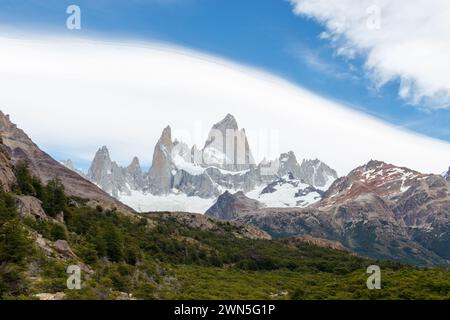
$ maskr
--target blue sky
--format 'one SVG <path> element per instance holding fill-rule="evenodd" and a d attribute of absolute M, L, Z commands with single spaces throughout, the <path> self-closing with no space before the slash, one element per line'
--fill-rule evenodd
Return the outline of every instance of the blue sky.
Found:
<path fill-rule="evenodd" d="M 36 32 L 53 32 L 84 37 L 94 37 L 149 40 L 158 40 L 201 51 L 269 71 L 323 96 L 374 115 L 396 125 L 440 139 L 450 141 L 450 109 L 437 109 L 423 108 L 419 105 L 413 106 L 398 97 L 399 80 L 395 80 L 377 89 L 367 77 L 363 69 L 363 58 L 350 59 L 337 55 L 335 50 L 328 41 L 319 38 L 320 33 L 326 29 L 315 20 L 293 14 L 293 7 L 288 1 L 278 0 L 127 0 L 64 1 L 60 0 L 33 1 L 2 0 L 0 4 L 0 26 L 17 29 L 32 30 Z M 80 5 L 82 12 L 82 29 L 78 31 L 67 31 L 65 24 L 67 16 L 65 10 L 70 3 Z"/>

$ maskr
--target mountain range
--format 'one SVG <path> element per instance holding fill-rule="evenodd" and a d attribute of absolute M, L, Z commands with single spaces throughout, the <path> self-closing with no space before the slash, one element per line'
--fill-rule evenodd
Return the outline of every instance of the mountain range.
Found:
<path fill-rule="evenodd" d="M 240 129 L 235 118 L 228 113 L 225 118 L 213 125 L 202 148 L 188 145 L 173 138 L 171 126 L 166 126 L 154 148 L 152 166 L 148 172 L 144 172 L 137 157 L 132 160 L 129 166 L 122 167 L 112 160 L 106 146 L 99 148 L 85 177 L 109 194 L 138 211 L 187 211 L 204 213 L 220 195 L 227 191 L 232 192 L 242 191 L 248 196 L 261 202 L 267 206 L 286 207 L 305 207 L 319 200 L 324 192 L 338 176 L 335 170 L 319 160 L 303 160 L 300 164 L 292 151 L 281 154 L 278 158 L 271 161 L 264 160 L 256 165 L 244 128 Z M 73 162 L 69 160 L 62 162 L 67 168 L 74 170 Z"/>

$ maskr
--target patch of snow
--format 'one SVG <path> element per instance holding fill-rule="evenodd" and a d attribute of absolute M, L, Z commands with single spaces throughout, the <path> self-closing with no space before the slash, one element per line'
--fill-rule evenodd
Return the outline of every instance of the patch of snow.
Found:
<path fill-rule="evenodd" d="M 327 175 L 326 177 L 326 181 L 325 185 L 321 187 L 319 186 L 315 186 L 316 189 L 323 191 L 327 191 L 331 186 L 336 179 L 332 176 L 331 175 Z"/>
<path fill-rule="evenodd" d="M 244 175 L 250 171 L 250 169 L 239 171 L 230 171 L 219 168 L 217 167 L 211 166 L 207 168 L 213 168 L 219 170 L 222 174 L 227 175 Z"/>
<path fill-rule="evenodd" d="M 233 163 L 223 152 L 212 147 L 207 147 L 203 152 L 203 160 L 206 165 L 218 165 L 229 164 L 233 164 Z"/>
<path fill-rule="evenodd" d="M 321 200 L 321 196 L 316 192 L 311 192 L 303 196 L 295 197 L 296 193 L 300 190 L 309 187 L 309 185 L 300 183 L 297 187 L 289 183 L 283 183 L 275 186 L 276 191 L 271 193 L 267 193 L 261 194 L 261 193 L 265 186 L 260 187 L 254 190 L 247 193 L 246 196 L 250 198 L 255 199 L 263 203 L 268 207 L 306 207 Z"/>
<path fill-rule="evenodd" d="M 193 163 L 187 161 L 182 157 L 179 155 L 175 155 L 173 159 L 173 161 L 175 165 L 178 169 L 183 170 L 192 175 L 200 175 L 204 173 L 205 169 L 200 166 Z"/>
<path fill-rule="evenodd" d="M 196 213 L 204 214 L 213 204 L 217 199 L 206 199 L 198 197 L 190 197 L 181 193 L 158 196 L 138 191 L 132 190 L 130 195 L 124 194 L 120 194 L 120 201 L 139 212 L 151 212 L 172 211 L 170 212 L 178 211 Z"/>

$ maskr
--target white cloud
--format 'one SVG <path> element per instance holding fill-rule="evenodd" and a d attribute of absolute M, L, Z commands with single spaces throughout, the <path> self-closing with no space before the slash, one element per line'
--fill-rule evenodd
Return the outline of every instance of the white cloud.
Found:
<path fill-rule="evenodd" d="M 361 113 L 320 97 L 269 74 L 221 59 L 185 49 L 156 43 L 140 43 L 127 44 L 57 38 L 26 40 L 0 37 L 0 107 L 46 151 L 72 158 L 90 160 L 99 146 L 108 145 L 113 157 L 123 164 L 128 164 L 134 155 L 139 156 L 143 163 L 150 164 L 154 146 L 164 127 L 169 124 L 187 141 L 202 145 L 212 124 L 220 120 L 228 113 L 234 114 L 240 126 L 246 128 L 252 148 L 258 160 L 269 153 L 272 158 L 279 152 L 294 150 L 299 158 L 319 158 L 333 166 L 342 174 L 371 159 L 379 159 L 427 172 L 442 172 L 450 163 L 450 144 L 399 129 Z"/>
<path fill-rule="evenodd" d="M 450 108 L 450 38 L 450 1 L 446 0 L 341 0 L 337 1 L 321 0 L 289 0 L 293 5 L 296 14 L 312 18 L 325 26 L 327 30 L 320 37 L 330 40 L 339 54 L 352 58 L 357 54 L 361 54 L 365 59 L 365 68 L 369 77 L 379 86 L 393 80 L 400 80 L 399 96 L 409 103 L 420 107 L 435 108 Z"/>

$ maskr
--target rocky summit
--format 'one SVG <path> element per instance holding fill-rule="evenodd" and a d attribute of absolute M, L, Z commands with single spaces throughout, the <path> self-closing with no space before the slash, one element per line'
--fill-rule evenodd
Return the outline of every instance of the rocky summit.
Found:
<path fill-rule="evenodd" d="M 204 147 L 202 151 L 202 162 L 203 166 L 214 166 L 231 171 L 240 171 L 252 168 L 255 164 L 244 129 L 239 129 L 236 119 L 231 114 L 227 114 L 225 118 L 219 122 L 213 125 L 211 129 Z"/>

